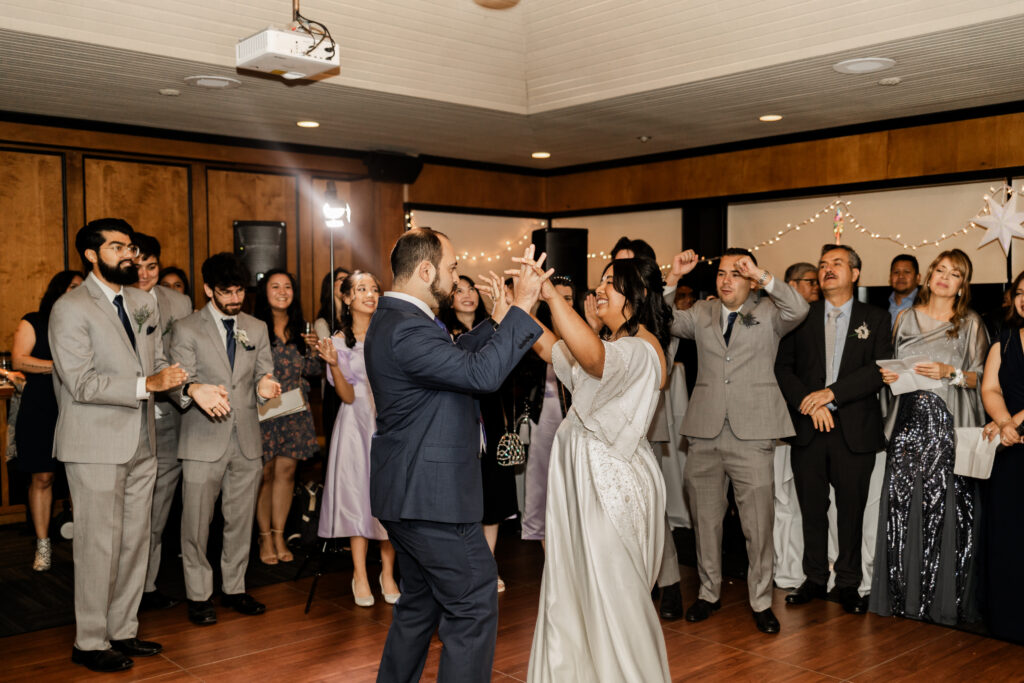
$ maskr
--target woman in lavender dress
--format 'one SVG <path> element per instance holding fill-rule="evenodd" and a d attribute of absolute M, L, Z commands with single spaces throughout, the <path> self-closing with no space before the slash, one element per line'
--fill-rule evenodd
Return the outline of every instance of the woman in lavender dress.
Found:
<path fill-rule="evenodd" d="M 365 369 L 363 345 L 370 318 L 376 309 L 381 289 L 380 283 L 372 274 L 355 271 L 342 283 L 341 329 L 338 335 L 320 341 L 320 356 L 328 364 L 328 380 L 342 402 L 333 427 L 318 534 L 323 538 L 349 537 L 354 568 L 352 586 L 355 604 L 367 608 L 375 603 L 366 566 L 368 543 L 371 539 L 381 542 L 382 571 L 377 582 L 387 603 L 394 604 L 400 595 L 393 576 L 395 552 L 382 525 L 371 515 L 369 486 L 371 437 L 375 430 L 375 408 Z"/>

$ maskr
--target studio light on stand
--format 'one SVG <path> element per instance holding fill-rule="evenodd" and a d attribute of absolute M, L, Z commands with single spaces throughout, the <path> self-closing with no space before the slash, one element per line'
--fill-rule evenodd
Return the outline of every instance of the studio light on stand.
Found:
<path fill-rule="evenodd" d="M 329 328 L 333 333 L 336 323 L 335 299 L 334 292 L 335 265 L 334 238 L 335 231 L 342 228 L 351 223 L 351 209 L 348 203 L 340 201 L 337 194 L 337 189 L 334 181 L 328 181 L 324 197 L 325 201 L 322 208 L 325 224 L 328 229 L 329 238 L 331 293 L 330 302 L 331 322 Z"/>

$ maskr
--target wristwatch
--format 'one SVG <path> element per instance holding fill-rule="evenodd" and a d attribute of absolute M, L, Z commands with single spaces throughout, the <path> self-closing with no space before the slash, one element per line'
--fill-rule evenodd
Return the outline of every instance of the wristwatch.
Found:
<path fill-rule="evenodd" d="M 758 279 L 757 283 L 760 287 L 764 287 L 771 277 L 771 274 L 767 270 L 763 270 L 761 275 Z"/>

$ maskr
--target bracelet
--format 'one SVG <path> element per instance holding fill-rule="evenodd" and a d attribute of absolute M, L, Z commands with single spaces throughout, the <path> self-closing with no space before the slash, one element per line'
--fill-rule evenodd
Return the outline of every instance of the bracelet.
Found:
<path fill-rule="evenodd" d="M 964 373 L 961 369 L 957 368 L 948 376 L 951 385 L 960 388 L 966 388 L 967 384 L 966 378 Z"/>
<path fill-rule="evenodd" d="M 757 284 L 762 287 L 764 287 L 771 277 L 770 272 L 764 270 L 761 275 L 758 279 Z"/>

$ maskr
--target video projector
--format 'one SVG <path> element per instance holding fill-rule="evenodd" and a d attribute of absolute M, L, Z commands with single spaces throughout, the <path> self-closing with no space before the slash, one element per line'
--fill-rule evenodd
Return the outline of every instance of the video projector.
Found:
<path fill-rule="evenodd" d="M 239 41 L 236 46 L 236 67 L 240 69 L 250 69 L 280 76 L 288 80 L 307 78 L 340 66 L 340 59 L 337 48 L 331 40 L 322 40 L 316 48 L 307 54 L 311 47 L 320 39 L 298 30 L 282 30 L 269 28 Z M 334 46 L 333 54 L 327 51 Z"/>

